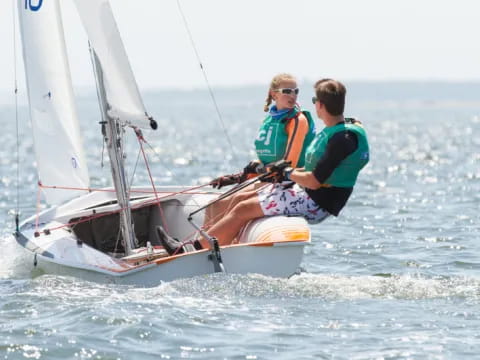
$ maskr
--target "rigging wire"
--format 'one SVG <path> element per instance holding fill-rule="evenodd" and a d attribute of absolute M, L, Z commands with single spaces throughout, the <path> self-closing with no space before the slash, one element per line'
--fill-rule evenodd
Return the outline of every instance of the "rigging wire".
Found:
<path fill-rule="evenodd" d="M 153 177 L 143 145 L 146 141 L 143 136 L 140 129 L 135 129 L 135 131 L 145 163 L 145 164 L 147 171 L 152 187 L 154 191 L 155 197 L 158 202 L 158 207 L 160 215 L 160 217 L 164 225 L 166 231 L 169 233 L 168 225 L 163 208 L 161 206 Z"/>
<path fill-rule="evenodd" d="M 196 47 L 192 34 L 190 30 L 189 25 L 185 16 L 179 0 L 177 0 L 177 4 L 184 24 L 190 40 L 192 47 L 194 51 L 205 81 L 211 98 L 222 127 L 224 133 L 228 142 L 234 159 L 238 158 L 234 150 L 233 144 L 227 131 L 218 105 L 212 89 L 209 82 L 207 75 Z"/>
<path fill-rule="evenodd" d="M 20 150 L 19 137 L 19 128 L 18 105 L 18 90 L 17 67 L 17 41 L 16 30 L 17 26 L 16 19 L 16 7 L 15 5 L 16 1 L 12 1 L 13 33 L 13 49 L 14 71 L 14 89 L 15 113 L 16 135 L 16 198 L 15 221 L 16 230 L 18 233 L 19 229 L 19 188 L 20 178 L 19 173 L 20 161 L 19 154 Z"/>
<path fill-rule="evenodd" d="M 141 153 L 141 147 L 138 152 L 135 164 L 132 175 L 130 179 L 130 182 L 126 185 L 128 185 L 128 193 L 130 193 L 133 185 L 137 169 L 138 166 Z"/>
<path fill-rule="evenodd" d="M 152 151 L 154 155 L 156 155 L 158 159 L 162 159 L 160 155 L 151 145 L 144 137 L 143 140 L 147 147 Z M 191 197 L 192 201 L 198 205 L 199 208 L 200 206 L 200 205 L 194 197 Z M 170 173 L 173 173 L 167 166 L 163 165 Z M 145 162 L 148 169 L 148 162 L 146 158 L 145 157 Z M 201 185 L 203 186 L 207 186 L 211 184 L 204 184 L 206 185 Z M 188 187 L 183 187 L 183 189 L 188 189 Z M 157 192 L 155 189 L 154 193 L 156 194 Z M 169 231 L 166 228 L 167 232 Z M 143 152 L 143 148 L 142 146 L 142 150 Z"/>

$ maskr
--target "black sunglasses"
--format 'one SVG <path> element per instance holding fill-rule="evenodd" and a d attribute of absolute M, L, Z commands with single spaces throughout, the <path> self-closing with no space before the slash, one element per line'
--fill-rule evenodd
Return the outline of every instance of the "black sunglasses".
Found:
<path fill-rule="evenodd" d="M 275 92 L 279 92 L 283 94 L 287 94 L 289 95 L 295 93 L 293 94 L 298 95 L 299 91 L 299 88 L 278 88 L 280 89 L 276 89 Z"/>
<path fill-rule="evenodd" d="M 315 104 L 318 100 L 318 98 L 316 97 L 312 97 L 312 99 L 311 99 L 313 104 Z"/>

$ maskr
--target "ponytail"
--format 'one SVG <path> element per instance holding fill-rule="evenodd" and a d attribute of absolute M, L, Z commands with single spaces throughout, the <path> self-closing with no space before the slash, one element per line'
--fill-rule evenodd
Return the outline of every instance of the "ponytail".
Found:
<path fill-rule="evenodd" d="M 272 102 L 273 99 L 270 93 L 270 90 L 268 94 L 268 95 L 265 101 L 266 101 L 266 102 L 263 109 L 264 109 L 264 112 L 268 112 L 269 111 L 269 107 Z"/>

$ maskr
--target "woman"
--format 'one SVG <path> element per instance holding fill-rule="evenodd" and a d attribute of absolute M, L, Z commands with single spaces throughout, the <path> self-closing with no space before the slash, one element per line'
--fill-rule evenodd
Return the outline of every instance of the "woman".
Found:
<path fill-rule="evenodd" d="M 268 92 L 264 109 L 268 114 L 260 127 L 255 142 L 255 147 L 258 159 L 251 162 L 238 174 L 222 176 L 212 181 L 212 186 L 219 188 L 226 185 L 238 184 L 261 173 L 269 164 L 283 159 L 291 162 L 291 167 L 304 167 L 304 156 L 306 149 L 315 136 L 314 122 L 309 112 L 301 110 L 297 103 L 297 97 L 299 92 L 296 79 L 290 74 L 282 73 L 277 75 L 272 79 Z M 255 194 L 254 190 L 264 184 L 258 184 L 254 186 L 250 186 L 223 200 L 216 202 L 207 208 L 205 221 L 204 225 L 208 228 L 221 215 L 237 203 Z"/>

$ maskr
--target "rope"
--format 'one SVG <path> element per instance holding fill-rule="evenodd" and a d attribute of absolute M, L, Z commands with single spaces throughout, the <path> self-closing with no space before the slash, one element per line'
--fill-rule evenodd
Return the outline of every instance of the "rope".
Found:
<path fill-rule="evenodd" d="M 205 184 L 175 192 L 168 192 L 156 191 L 155 187 L 152 182 L 154 189 L 155 199 L 142 202 L 141 203 L 131 207 L 131 211 L 152 205 L 158 205 L 160 208 L 160 215 L 161 213 L 163 223 L 166 224 L 163 209 L 159 206 L 162 200 L 169 197 L 182 194 L 207 194 L 210 192 L 198 192 L 190 191 L 209 186 L 209 184 Z M 90 216 L 86 216 L 78 220 L 63 224 L 53 228 L 48 229 L 50 232 L 67 227 L 73 227 L 79 224 L 97 219 L 103 217 L 119 213 L 125 209 L 122 208 L 114 210 L 108 212 L 98 213 Z M 35 224 L 36 232 L 38 232 L 38 216 L 40 208 L 40 192 L 41 188 L 69 189 L 80 190 L 85 190 L 87 189 L 50 186 L 46 186 L 39 182 L 38 185 L 39 185 L 37 197 L 37 215 Z M 231 210 L 231 202 L 233 198 L 228 200 L 229 204 L 225 207 L 224 211 L 221 211 L 210 218 L 208 222 L 203 225 L 202 229 L 208 228 L 225 214 Z M 198 231 L 193 231 L 182 239 L 182 245 L 193 242 L 193 238 Z M 103 191 L 112 192 L 115 190 L 103 189 L 96 190 L 97 191 Z M 147 193 L 151 194 L 151 191 L 132 191 L 134 192 Z M 167 194 L 159 198 L 158 194 Z M 148 169 L 149 175 L 152 180 L 150 169 Z M 89 192 L 93 190 L 88 187 Z"/>
<path fill-rule="evenodd" d="M 136 173 L 137 167 L 139 162 L 140 154 L 140 149 L 139 152 L 138 152 L 134 168 L 132 174 L 130 182 L 129 191 L 129 193 L 131 193 L 131 189 L 133 185 Z"/>
<path fill-rule="evenodd" d="M 39 221 L 40 208 L 41 202 L 41 191 L 42 185 L 40 181 L 38 182 L 37 195 L 36 209 L 35 228 L 35 233 L 39 232 L 38 231 Z"/>
<path fill-rule="evenodd" d="M 95 192 L 115 192 L 114 189 L 90 188 L 69 187 L 63 186 L 45 185 L 42 184 L 38 185 L 42 188 L 47 189 L 72 190 L 82 191 Z M 180 192 L 162 191 L 157 191 L 158 194 L 171 194 L 173 195 L 181 193 L 184 194 L 202 194 L 217 193 L 212 191 L 210 192 L 191 192 L 187 189 Z M 155 192 L 152 190 L 143 190 L 137 189 L 139 190 L 131 190 L 130 193 L 152 194 Z M 194 187 L 190 187 L 190 189 L 197 189 L 208 186 L 210 184 L 205 184 Z"/>
<path fill-rule="evenodd" d="M 165 193 L 167 195 L 160 197 L 158 197 L 154 200 L 150 200 L 142 202 L 141 203 L 131 207 L 132 210 L 140 209 L 140 208 L 152 205 L 158 204 L 162 200 L 169 197 L 182 194 L 205 194 L 205 192 L 191 192 L 188 190 L 193 190 L 201 188 L 209 185 L 210 184 L 206 184 L 195 187 L 193 187 L 177 192 L 156 192 L 159 194 Z M 114 214 L 119 213 L 125 209 L 120 207 L 119 209 L 100 213 L 89 216 L 86 216 L 79 220 L 60 225 L 56 227 L 49 229 L 51 231 L 57 230 L 66 227 L 72 227 L 78 224 L 89 221 L 94 220 L 106 216 Z M 54 187 L 50 187 L 43 185 L 39 183 L 39 187 L 37 209 L 37 215 L 36 226 L 38 231 L 38 216 L 39 212 L 40 190 L 42 188 L 71 189 L 70 188 Z M 74 188 L 72 189 L 79 190 L 83 189 Z M 115 190 L 105 190 L 110 192 Z"/>
<path fill-rule="evenodd" d="M 15 217 L 16 231 L 19 232 L 19 196 L 20 173 L 19 169 L 20 165 L 19 151 L 20 153 L 19 132 L 18 103 L 18 95 L 17 64 L 17 54 L 16 17 L 16 7 L 14 3 L 12 6 L 13 23 L 12 21 L 13 29 L 13 40 L 14 74 L 14 87 L 15 109 L 16 136 L 16 204 Z"/>
<path fill-rule="evenodd" d="M 177 0 L 177 4 L 184 24 L 192 46 L 201 70 L 214 106 L 222 127 L 222 129 L 228 142 L 234 159 L 238 158 L 235 153 L 233 145 L 229 135 L 227 131 L 215 97 L 212 89 L 209 82 L 206 72 L 204 68 L 198 52 L 192 34 L 190 30 L 189 25 L 185 16 L 179 0 Z"/>
<path fill-rule="evenodd" d="M 144 142 L 146 142 L 141 132 L 138 128 L 134 128 L 135 133 L 137 137 L 140 147 L 145 163 L 145 164 L 150 181 L 155 194 L 155 197 L 157 201 L 161 219 L 168 234 L 169 232 L 168 226 L 165 215 L 160 203 L 153 178 L 151 172 L 146 155 L 144 150 L 143 143 Z"/>
<path fill-rule="evenodd" d="M 156 151 L 154 147 L 152 147 L 150 143 L 143 137 L 142 138 L 143 142 L 147 145 L 150 150 L 156 155 L 159 160 L 161 160 L 161 158 L 160 154 Z M 164 163 L 163 166 L 165 169 L 171 173 L 175 173 L 173 171 L 168 168 Z M 192 199 L 194 201 L 200 208 L 200 206 L 193 197 Z M 168 229 L 165 230 L 168 232 Z"/>

